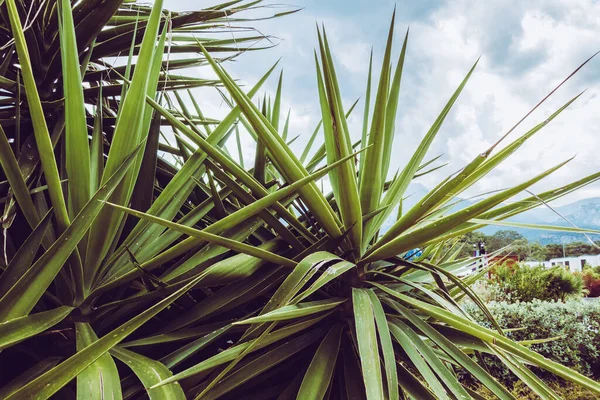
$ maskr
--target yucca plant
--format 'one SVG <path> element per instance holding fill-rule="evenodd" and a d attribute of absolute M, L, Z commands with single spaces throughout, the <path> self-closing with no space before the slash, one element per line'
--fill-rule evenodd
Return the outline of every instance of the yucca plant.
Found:
<path fill-rule="evenodd" d="M 392 70 L 392 22 L 372 108 L 369 70 L 361 141 L 352 143 L 346 119 L 355 107 L 344 109 L 325 29 L 319 30 L 319 46 L 315 58 L 322 119 L 299 158 L 290 149 L 288 121 L 281 122 L 281 76 L 274 100 L 264 97 L 257 106 L 252 100 L 275 66 L 252 88 L 241 89 L 212 54 L 230 45 L 200 38 L 201 33 L 237 21 L 230 14 L 259 6 L 259 2 L 234 1 L 192 14 L 162 13 L 162 0 L 149 8 L 123 1 L 32 1 L 4 1 L 3 124 L 0 133 L 0 160 L 5 179 L 5 248 L 0 287 L 0 364 L 4 369 L 0 399 L 103 398 L 392 399 L 479 398 L 455 373 L 462 368 L 503 400 L 514 397 L 477 362 L 481 353 L 493 354 L 543 398 L 559 398 L 528 367 L 541 368 L 600 393 L 600 384 L 507 338 L 469 286 L 485 273 L 485 269 L 460 279 L 455 273 L 471 267 L 476 259 L 458 259 L 460 236 L 488 224 L 514 225 L 504 219 L 560 197 L 600 178 L 600 172 L 559 188 L 510 203 L 505 202 L 564 165 L 565 161 L 514 187 L 497 192 L 463 209 L 456 208 L 460 194 L 480 180 L 576 99 L 571 100 L 544 121 L 494 154 L 497 144 L 473 157 L 473 161 L 446 179 L 408 211 L 400 207 L 412 180 L 438 168 L 424 156 L 473 71 L 472 67 L 403 169 L 388 180 L 407 38 Z M 222 84 L 233 109 L 220 122 L 205 118 L 188 87 Z M 171 69 L 206 63 L 217 73 L 218 81 L 175 77 Z M 467 295 L 487 314 L 496 330 L 479 327 L 456 303 Z M 253 167 L 244 167 L 240 135 L 245 132 L 257 143 Z M 122 68 L 110 65 L 107 58 L 123 52 L 128 61 Z M 320 191 L 317 182 L 328 176 L 332 193 Z M 240 154 L 232 156 L 224 145 L 234 139 Z M 310 151 L 322 131 L 325 143 L 314 152 Z M 198 56 L 169 59 L 171 54 L 198 52 Z M 416 247 L 424 250 L 416 259 L 404 255 Z M 384 233 L 380 228 L 392 217 L 394 225 Z"/>

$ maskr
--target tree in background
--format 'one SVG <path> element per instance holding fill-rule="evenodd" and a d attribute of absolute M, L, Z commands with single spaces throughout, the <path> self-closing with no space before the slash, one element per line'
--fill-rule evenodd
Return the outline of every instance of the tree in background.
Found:
<path fill-rule="evenodd" d="M 468 257 L 473 255 L 473 246 L 481 241 L 485 243 L 488 254 L 504 248 L 510 245 L 510 252 L 519 256 L 519 260 L 524 261 L 547 261 L 551 259 L 566 256 L 576 257 L 584 255 L 593 255 L 600 254 L 600 248 L 597 243 L 595 246 L 588 242 L 572 242 L 564 245 L 554 243 L 543 245 L 537 242 L 530 241 L 521 234 L 514 230 L 500 230 L 491 235 L 487 235 L 479 231 L 470 232 L 464 235 L 461 240 L 464 244 L 460 254 L 461 257 Z"/>
<path fill-rule="evenodd" d="M 529 253 L 526 260 L 524 261 L 543 261 L 547 260 L 547 247 L 540 244 L 540 243 L 535 242 L 531 243 L 530 241 L 529 246 Z"/>
<path fill-rule="evenodd" d="M 546 260 L 550 260 L 550 259 L 563 257 L 563 246 L 560 244 L 550 244 L 546 245 Z"/>
<path fill-rule="evenodd" d="M 474 247 L 478 242 L 482 241 L 487 244 L 488 236 L 483 233 L 479 231 L 475 231 L 467 233 L 463 236 L 462 240 L 464 244 L 461 250 L 460 255 L 462 257 L 468 257 L 473 256 L 473 251 Z"/>
<path fill-rule="evenodd" d="M 487 247 L 489 252 L 495 251 L 510 245 L 514 242 L 518 240 L 526 240 L 523 235 L 513 230 L 500 230 L 492 235 L 487 237 Z"/>
<path fill-rule="evenodd" d="M 565 245 L 565 256 L 575 255 L 577 256 L 591 254 L 600 254 L 600 249 L 596 246 L 592 245 L 591 243 L 579 242 L 572 242 Z"/>
<path fill-rule="evenodd" d="M 523 238 L 522 239 L 518 239 L 509 244 L 510 248 L 510 252 L 518 256 L 520 261 L 525 261 L 530 259 L 534 250 L 534 244 L 529 242 L 527 239 Z"/>

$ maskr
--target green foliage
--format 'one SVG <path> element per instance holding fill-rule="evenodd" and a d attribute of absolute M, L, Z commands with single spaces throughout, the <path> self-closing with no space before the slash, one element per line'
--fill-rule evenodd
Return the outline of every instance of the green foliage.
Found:
<path fill-rule="evenodd" d="M 594 392 L 573 384 L 570 382 L 558 379 L 545 379 L 546 382 L 551 389 L 563 400 L 596 400 L 598 396 Z M 514 383 L 511 392 L 516 399 L 523 400 L 539 400 L 540 397 L 526 385 L 521 381 Z M 474 391 L 485 400 L 495 400 L 498 398 L 492 392 L 482 386 L 474 387 Z"/>
<path fill-rule="evenodd" d="M 489 248 L 489 251 L 494 251 L 510 245 L 515 241 L 525 239 L 522 235 L 516 231 L 512 230 L 499 230 L 492 235 L 487 237 L 487 244 Z"/>
<path fill-rule="evenodd" d="M 516 254 L 519 258 L 519 260 L 526 261 L 537 260 L 541 260 L 545 259 L 545 252 L 544 247 L 537 243 L 531 243 L 524 239 L 518 239 L 510 244 L 510 250 L 511 254 Z"/>
<path fill-rule="evenodd" d="M 540 266 L 535 267 L 521 266 L 523 265 L 510 266 L 505 264 L 494 269 L 495 276 L 491 278 L 492 282 L 498 286 L 500 291 L 507 300 L 514 302 L 526 302 L 534 299 L 538 299 L 542 300 L 547 299 L 547 283 L 546 276 L 547 272 L 545 268 Z"/>
<path fill-rule="evenodd" d="M 587 292 L 587 296 L 593 298 L 600 297 L 600 273 L 597 272 L 598 267 L 593 268 L 595 269 L 590 268 L 586 268 L 582 271 L 581 276 L 583 283 Z"/>
<path fill-rule="evenodd" d="M 538 243 L 527 243 L 526 250 L 523 254 L 526 258 L 521 258 L 522 260 L 529 261 L 543 261 L 549 259 L 547 253 L 547 247 L 542 245 Z"/>
<path fill-rule="evenodd" d="M 595 246 L 586 242 L 573 242 L 562 244 L 549 244 L 543 245 L 539 243 L 529 241 L 516 231 L 512 230 L 500 230 L 491 235 L 487 235 L 480 231 L 470 232 L 464 235 L 461 240 L 464 244 L 460 254 L 464 257 L 472 256 L 474 247 L 472 246 L 480 241 L 485 243 L 487 252 L 492 253 L 500 249 L 510 246 L 508 251 L 518 256 L 520 261 L 544 261 L 565 256 L 577 257 L 583 255 L 593 255 L 600 254 L 599 241 Z"/>
<path fill-rule="evenodd" d="M 581 297 L 583 293 L 584 285 L 582 277 L 578 274 L 573 273 L 563 268 L 556 268 L 548 270 L 544 275 L 547 283 L 547 299 L 558 299 L 564 302 L 566 298 L 575 297 Z"/>
<path fill-rule="evenodd" d="M 556 338 L 554 340 L 531 344 L 530 348 L 550 359 L 571 367 L 589 376 L 600 378 L 600 349 L 598 345 L 600 341 L 600 303 L 595 301 L 572 300 L 563 303 L 535 300 L 531 302 L 510 304 L 503 302 L 489 304 L 489 310 L 503 329 L 512 329 L 507 332 L 507 336 L 518 341 L 538 340 L 552 338 Z M 486 355 L 486 363 L 494 375 L 508 384 L 513 384 L 518 380 L 497 358 Z M 471 302 L 464 305 L 465 310 L 481 324 L 490 327 L 490 323 L 480 310 Z M 534 371 L 547 379 L 553 379 L 550 375 L 544 373 L 538 369 Z"/>
<path fill-rule="evenodd" d="M 550 379 L 548 382 L 549 387 L 563 400 L 596 400 L 598 395 L 591 391 L 573 384 L 567 381 L 556 379 Z M 517 382 L 513 389 L 513 393 L 517 399 L 524 400 L 537 400 L 540 398 L 532 390 L 521 382 Z"/>
<path fill-rule="evenodd" d="M 135 1 L 99 0 L 49 2 L 4 0 L 5 16 L 0 22 L 7 45 L 1 47 L 2 128 L 0 135 L 1 194 L 6 198 L 2 222 L 5 242 L 0 281 L 0 399 L 102 398 L 199 399 L 236 398 L 256 393 L 265 398 L 334 398 L 401 399 L 468 398 L 470 394 L 453 372 L 459 366 L 502 399 L 514 399 L 512 393 L 469 356 L 473 350 L 490 349 L 540 397 L 557 398 L 550 388 L 527 369 L 530 364 L 600 394 L 599 383 L 508 338 L 469 286 L 478 276 L 459 279 L 454 273 L 471 267 L 473 259 L 461 259 L 458 238 L 481 227 L 480 221 L 501 221 L 600 179 L 600 172 L 514 203 L 509 200 L 564 166 L 569 159 L 455 212 L 461 193 L 485 177 L 578 98 L 578 94 L 512 142 L 475 152 L 466 166 L 434 188 L 412 208 L 403 211 L 388 232 L 380 234 L 384 220 L 398 209 L 412 180 L 442 167 L 426 154 L 476 68 L 476 61 L 454 92 L 440 95 L 450 97 L 402 170 L 389 181 L 404 60 L 408 52 L 408 33 L 395 60 L 393 17 L 374 101 L 365 103 L 364 142 L 352 144 L 347 119 L 354 108 L 345 106 L 325 28 L 318 28 L 318 51 L 315 58 L 322 121 L 311 136 L 310 145 L 298 158 L 287 139 L 288 123 L 281 124 L 282 73 L 273 99 L 252 100 L 275 69 L 275 65 L 247 92 L 226 72 L 227 61 L 244 52 L 262 49 L 254 43 L 266 38 L 247 27 L 254 18 L 282 17 L 297 10 L 272 14 L 262 1 L 232 1 L 190 13 L 168 13 L 157 0 L 149 7 Z M 216 85 L 231 110 L 221 121 L 204 115 L 193 89 L 214 90 Z M 227 151 L 232 139 L 240 150 L 243 134 L 257 145 L 253 169 Z M 473 300 L 495 329 L 483 328 L 462 312 L 457 303 L 463 296 Z M 199 66 L 213 69 L 216 80 L 182 76 L 177 70 Z M 424 250 L 419 260 L 407 261 L 401 255 L 417 247 Z M 564 276 L 553 278 L 551 290 L 563 291 Z M 322 191 L 325 174 L 334 187 L 331 193 Z M 22 17 L 37 19 L 24 27 Z"/>
<path fill-rule="evenodd" d="M 598 246 L 598 241 L 593 244 L 586 242 L 579 242 L 575 242 L 565 243 L 565 255 L 570 256 L 591 255 L 600 254 L 600 249 Z"/>
<path fill-rule="evenodd" d="M 491 235 L 487 235 L 478 231 L 469 233 L 464 236 L 461 241 L 465 243 L 461 255 L 466 256 L 472 255 L 474 247 L 478 242 L 485 242 L 486 252 L 491 253 L 510 246 L 511 253 L 518 255 L 519 259 L 523 261 L 533 255 L 534 250 L 530 248 L 531 244 L 520 234 L 513 230 L 500 230 Z"/>
<path fill-rule="evenodd" d="M 562 247 L 564 246 L 560 244 L 548 244 L 546 247 L 546 260 L 563 257 L 563 255 L 566 255 L 566 247 Z"/>
<path fill-rule="evenodd" d="M 562 301 L 571 297 L 581 297 L 584 289 L 584 282 L 580 274 L 572 273 L 564 268 L 559 267 L 547 269 L 542 266 L 530 266 L 522 264 L 510 265 L 505 264 L 495 268 L 488 287 L 494 294 L 487 294 L 487 300 L 517 302 L 528 302 L 533 300 Z"/>

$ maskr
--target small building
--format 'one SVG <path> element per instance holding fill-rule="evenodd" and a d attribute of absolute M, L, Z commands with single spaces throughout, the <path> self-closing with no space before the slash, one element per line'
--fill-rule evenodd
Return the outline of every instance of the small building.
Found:
<path fill-rule="evenodd" d="M 581 265 L 588 264 L 592 267 L 595 267 L 600 265 L 600 255 L 583 255 L 578 258 L 584 263 Z"/>
<path fill-rule="evenodd" d="M 582 263 L 579 257 L 563 257 L 561 258 L 556 258 L 551 260 L 544 263 L 546 268 L 550 268 L 558 266 L 562 266 L 569 269 L 572 272 L 580 272 L 583 268 L 584 263 Z"/>
<path fill-rule="evenodd" d="M 562 266 L 568 268 L 572 272 L 578 272 L 582 271 L 583 267 L 587 264 L 593 267 L 600 265 L 600 255 L 583 255 L 576 257 L 567 257 L 555 258 L 548 261 L 531 261 L 525 262 L 526 265 L 533 266 L 537 266 L 541 265 L 546 268 L 550 268 L 558 266 Z"/>

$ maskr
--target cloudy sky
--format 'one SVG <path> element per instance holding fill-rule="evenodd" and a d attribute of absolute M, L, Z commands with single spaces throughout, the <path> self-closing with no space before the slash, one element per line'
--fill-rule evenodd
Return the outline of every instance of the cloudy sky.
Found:
<path fill-rule="evenodd" d="M 370 50 L 374 50 L 374 71 L 379 69 L 390 19 L 395 4 L 397 8 L 394 55 L 397 59 L 407 27 L 410 31 L 401 92 L 393 154 L 393 169 L 401 169 L 468 70 L 480 55 L 481 60 L 468 84 L 443 125 L 430 152 L 431 157 L 444 153 L 443 159 L 451 164 L 438 173 L 423 177 L 420 182 L 429 188 L 471 160 L 474 155 L 490 146 L 583 61 L 600 49 L 600 2 L 591 0 L 521 1 L 498 0 L 406 1 L 396 2 L 385 0 L 296 0 L 291 4 L 304 9 L 294 15 L 253 24 L 264 34 L 274 36 L 278 46 L 270 50 L 245 54 L 236 62 L 227 64 L 228 71 L 243 83 L 252 84 L 280 57 L 284 75 L 283 110 L 291 109 L 290 137 L 301 136 L 293 145 L 300 152 L 320 118 L 316 86 L 313 50 L 316 44 L 315 22 L 325 24 L 332 49 L 345 104 L 349 106 L 357 98 L 364 95 Z M 600 170 L 600 56 L 593 60 L 522 124 L 508 139 L 507 143 L 546 118 L 561 105 L 583 90 L 588 89 L 571 107 L 541 131 L 474 190 L 472 194 L 512 186 L 576 154 L 575 159 L 546 182 L 534 188 L 539 191 L 562 185 Z M 199 100 L 207 115 L 218 117 L 228 110 L 212 93 L 198 92 Z M 600 195 L 600 183 L 595 183 L 559 203 Z M 179 10 L 197 9 L 199 2 L 190 0 L 166 0 L 166 7 Z M 360 110 L 349 119 L 352 136 L 359 137 L 362 124 Z M 265 89 L 275 92 L 275 76 Z M 197 74 L 210 77 L 210 70 L 198 69 Z M 249 160 L 253 159 L 253 150 L 248 148 L 244 156 Z"/>

